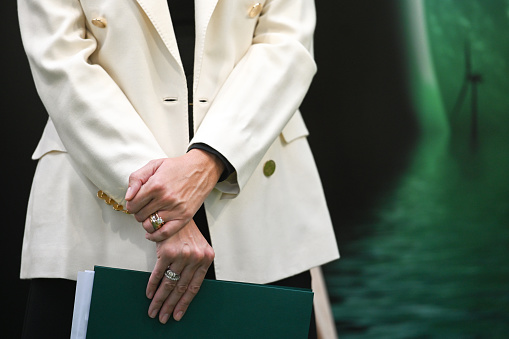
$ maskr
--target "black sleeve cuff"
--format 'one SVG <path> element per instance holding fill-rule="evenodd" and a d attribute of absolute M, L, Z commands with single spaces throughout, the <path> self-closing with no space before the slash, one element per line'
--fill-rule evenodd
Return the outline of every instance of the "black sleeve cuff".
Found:
<path fill-rule="evenodd" d="M 224 170 L 219 179 L 218 182 L 222 182 L 223 181 L 227 178 L 234 172 L 235 172 L 235 168 L 232 165 L 223 155 L 213 148 L 206 144 L 202 143 L 195 143 L 190 146 L 188 150 L 189 151 L 192 149 L 199 149 L 207 152 L 217 156 L 221 161 L 224 165 Z"/>

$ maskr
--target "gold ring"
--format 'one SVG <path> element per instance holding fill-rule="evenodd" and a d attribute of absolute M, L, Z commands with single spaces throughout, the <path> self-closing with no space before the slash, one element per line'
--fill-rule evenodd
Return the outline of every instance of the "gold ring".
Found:
<path fill-rule="evenodd" d="M 162 224 L 163 226 L 165 222 L 164 221 L 157 213 L 150 215 L 150 220 L 153 227 L 156 231 L 162 227 Z"/>

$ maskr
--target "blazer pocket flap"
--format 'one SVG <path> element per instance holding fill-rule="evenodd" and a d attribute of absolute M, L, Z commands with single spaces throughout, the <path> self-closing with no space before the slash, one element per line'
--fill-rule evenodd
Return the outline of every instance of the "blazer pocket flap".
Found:
<path fill-rule="evenodd" d="M 33 154 L 32 155 L 32 159 L 35 160 L 39 159 L 47 153 L 53 151 L 66 152 L 66 150 L 60 139 L 52 121 L 49 119 L 46 125 L 41 138 Z"/>
<path fill-rule="evenodd" d="M 300 111 L 296 111 L 296 112 L 283 129 L 281 134 L 285 142 L 288 143 L 298 138 L 308 136 L 309 132 L 305 124 Z"/>

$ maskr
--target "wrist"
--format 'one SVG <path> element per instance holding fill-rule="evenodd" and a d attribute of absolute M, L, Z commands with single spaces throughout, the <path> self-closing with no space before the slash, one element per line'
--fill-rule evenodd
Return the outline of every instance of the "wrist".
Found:
<path fill-rule="evenodd" d="M 187 154 L 193 156 L 199 163 L 201 168 L 207 169 L 210 175 L 215 183 L 219 179 L 225 168 L 224 164 L 219 157 L 213 154 L 198 148 L 195 148 L 190 150 Z"/>

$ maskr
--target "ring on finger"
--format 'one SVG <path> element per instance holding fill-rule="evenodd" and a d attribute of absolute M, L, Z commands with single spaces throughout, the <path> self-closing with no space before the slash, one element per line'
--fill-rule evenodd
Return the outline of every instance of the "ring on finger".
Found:
<path fill-rule="evenodd" d="M 163 226 L 165 222 L 164 221 L 156 212 L 151 215 L 150 216 L 150 221 L 153 227 L 156 231 L 162 227 L 162 224 Z"/>
<path fill-rule="evenodd" d="M 173 281 L 178 281 L 180 279 L 180 275 L 174 272 L 169 268 L 164 272 L 165 277 Z"/>

